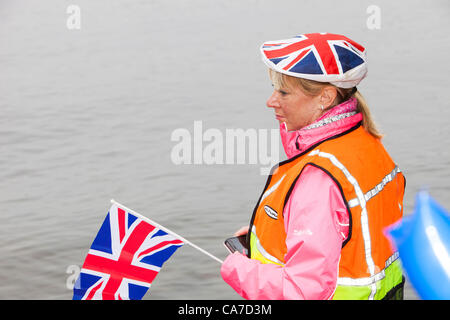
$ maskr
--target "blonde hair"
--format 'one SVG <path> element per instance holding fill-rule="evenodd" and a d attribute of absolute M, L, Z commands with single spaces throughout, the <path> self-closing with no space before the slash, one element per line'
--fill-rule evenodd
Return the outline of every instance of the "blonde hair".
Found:
<path fill-rule="evenodd" d="M 369 108 L 362 94 L 358 91 L 354 91 L 354 88 L 350 88 L 346 89 L 337 87 L 330 83 L 326 82 L 320 82 L 291 76 L 280 73 L 269 68 L 269 75 L 275 89 L 290 88 L 294 88 L 297 86 L 301 89 L 303 93 L 309 96 L 314 97 L 320 94 L 325 86 L 333 86 L 337 91 L 336 97 L 329 109 L 351 98 L 352 96 L 356 98 L 357 102 L 357 111 L 361 113 L 363 118 L 362 123 L 363 127 L 373 136 L 378 139 L 382 139 L 383 134 L 378 130 Z"/>

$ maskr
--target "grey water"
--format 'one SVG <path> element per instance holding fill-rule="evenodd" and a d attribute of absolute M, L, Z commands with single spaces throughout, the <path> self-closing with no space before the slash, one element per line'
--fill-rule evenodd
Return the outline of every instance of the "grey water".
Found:
<path fill-rule="evenodd" d="M 170 137 L 176 129 L 183 128 L 194 134 L 194 121 L 202 121 L 203 129 L 278 129 L 277 120 L 265 103 L 272 89 L 259 54 L 259 46 L 263 41 L 287 38 L 300 33 L 327 32 L 344 34 L 364 45 L 368 50 L 369 74 L 359 88 L 368 101 L 377 123 L 385 134 L 384 144 L 407 178 L 404 207 L 406 216 L 413 211 L 415 194 L 423 187 L 444 207 L 450 208 L 450 102 L 448 52 L 450 48 L 450 4 L 447 0 L 421 1 L 299 1 L 115 0 L 28 1 L 22 0 L 1 0 L 0 10 L 0 299 L 71 299 L 74 270 L 81 265 L 113 199 L 161 224 L 222 259 L 228 255 L 222 240 L 247 223 L 267 178 L 260 173 L 262 163 L 226 164 L 175 164 L 171 156 L 175 143 Z M 166 263 L 144 299 L 241 299 L 220 277 L 220 264 L 186 244 Z M 70 4 L 80 7 L 80 29 L 71 29 L 68 25 Z M 368 26 L 371 4 L 379 7 L 379 29 Z M 405 299 L 419 299 L 408 279 Z M 279 159 L 286 157 L 279 143 Z"/>

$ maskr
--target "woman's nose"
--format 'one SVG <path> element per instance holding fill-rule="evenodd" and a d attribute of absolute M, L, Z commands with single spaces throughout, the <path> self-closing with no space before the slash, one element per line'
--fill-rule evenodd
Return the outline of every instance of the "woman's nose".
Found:
<path fill-rule="evenodd" d="M 278 106 L 278 102 L 276 94 L 276 91 L 274 91 L 270 97 L 268 99 L 266 103 L 266 106 L 270 108 L 274 108 Z"/>

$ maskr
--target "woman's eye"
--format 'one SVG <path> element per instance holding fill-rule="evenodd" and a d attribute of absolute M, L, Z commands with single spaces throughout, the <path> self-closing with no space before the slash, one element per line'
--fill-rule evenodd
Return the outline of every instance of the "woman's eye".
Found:
<path fill-rule="evenodd" d="M 280 94 L 283 95 L 283 96 L 289 94 L 285 91 L 281 90 L 279 90 Z"/>

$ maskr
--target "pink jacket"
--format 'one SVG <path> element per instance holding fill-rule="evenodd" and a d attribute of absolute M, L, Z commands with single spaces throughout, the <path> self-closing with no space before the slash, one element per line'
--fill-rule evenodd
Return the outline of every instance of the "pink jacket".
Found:
<path fill-rule="evenodd" d="M 246 299 L 329 299 L 333 296 L 336 286 L 340 253 L 343 241 L 347 238 L 349 226 L 349 216 L 340 192 L 334 181 L 324 171 L 312 166 L 307 166 L 297 181 L 284 210 L 284 218 L 287 250 L 284 266 L 272 264 L 263 264 L 256 260 L 250 259 L 244 255 L 239 253 L 230 254 L 225 260 L 221 268 L 222 278 L 240 295 Z M 351 99 L 333 108 L 312 124 L 297 131 L 287 131 L 284 123 L 280 125 L 280 133 L 284 149 L 288 158 L 292 157 L 319 142 L 349 129 L 362 120 L 362 115 L 356 112 L 356 99 Z"/>

